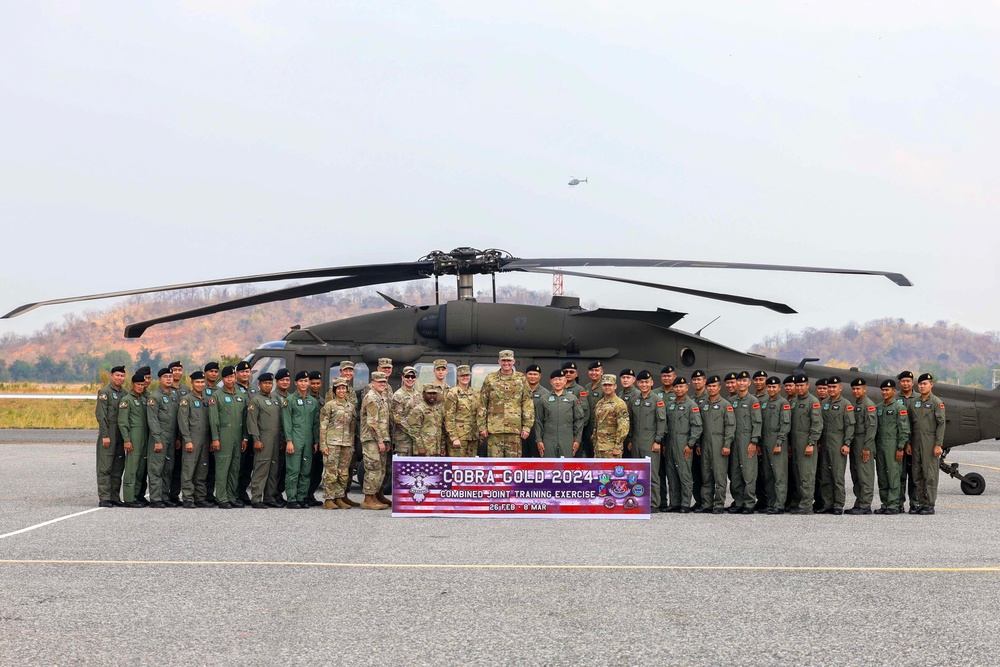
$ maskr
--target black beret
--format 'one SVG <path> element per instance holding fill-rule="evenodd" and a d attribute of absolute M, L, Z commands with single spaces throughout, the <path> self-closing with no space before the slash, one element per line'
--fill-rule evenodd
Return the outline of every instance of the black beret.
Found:
<path fill-rule="evenodd" d="M 691 375 L 692 379 L 706 376 L 705 372 L 702 370 L 695 370 Z"/>
<path fill-rule="evenodd" d="M 127 372 L 124 366 L 116 366 L 111 368 L 111 373 L 115 373 L 119 372 L 123 373 Z"/>
<path fill-rule="evenodd" d="M 204 380 L 205 378 L 204 371 L 197 370 L 190 374 L 190 380 Z"/>
<path fill-rule="evenodd" d="M 750 379 L 750 374 L 748 371 L 744 370 L 745 371 L 740 371 L 737 375 L 737 379 Z"/>
<path fill-rule="evenodd" d="M 206 363 L 203 370 L 206 372 L 214 370 L 219 370 L 220 366 L 218 362 L 213 361 Z"/>
<path fill-rule="evenodd" d="M 641 370 L 636 376 L 636 380 L 645 380 L 652 379 L 651 373 L 647 370 Z"/>
<path fill-rule="evenodd" d="M 838 376 L 832 376 L 827 379 L 827 385 L 841 384 L 842 382 L 842 378 Z"/>
<path fill-rule="evenodd" d="M 595 360 L 590 363 L 587 370 L 591 370 L 598 369 L 602 368 L 602 362 L 599 360 Z"/>
<path fill-rule="evenodd" d="M 898 380 L 900 380 L 906 378 L 912 379 L 914 378 L 914 374 L 910 371 L 906 370 L 898 374 L 897 379 Z"/>
<path fill-rule="evenodd" d="M 783 384 L 780 378 L 776 376 L 771 376 L 767 378 L 767 379 L 765 384 L 769 386 L 774 385 L 779 385 Z"/>
<path fill-rule="evenodd" d="M 857 378 L 852 380 L 850 384 L 851 387 L 862 387 L 867 386 L 867 381 L 863 378 Z"/>
<path fill-rule="evenodd" d="M 564 370 L 577 370 L 577 366 L 576 362 L 572 361 L 567 361 L 563 363 L 561 368 Z"/>
<path fill-rule="evenodd" d="M 132 376 L 131 381 L 133 384 L 142 383 L 145 381 L 145 375 L 138 371 Z"/>
<path fill-rule="evenodd" d="M 791 375 L 789 375 L 783 380 L 783 384 L 794 384 L 795 382 L 795 377 Z"/>
<path fill-rule="evenodd" d="M 308 372 L 307 372 L 303 370 L 296 373 L 294 379 L 297 383 L 300 380 L 304 379 L 308 379 L 309 375 Z"/>
<path fill-rule="evenodd" d="M 735 372 L 731 372 L 725 375 L 725 381 L 735 380 L 739 378 Z"/>
<path fill-rule="evenodd" d="M 227 365 L 222 369 L 221 373 L 221 377 L 226 378 L 224 377 L 230 376 L 235 374 L 235 369 L 232 365 Z"/>
<path fill-rule="evenodd" d="M 241 361 L 236 365 L 235 370 L 238 371 L 250 370 L 251 368 L 250 364 L 246 361 Z"/>
<path fill-rule="evenodd" d="M 168 369 L 172 370 L 174 368 L 183 368 L 183 366 L 182 362 L 178 360 L 179 361 L 175 361 L 171 362 L 168 366 Z"/>
<path fill-rule="evenodd" d="M 149 366 L 143 366 L 136 370 L 137 375 L 141 374 L 143 376 L 152 374 L 151 367 Z"/>
<path fill-rule="evenodd" d="M 565 371 L 562 369 L 557 369 L 550 372 L 550 379 L 552 379 L 558 377 L 565 377 Z"/>
<path fill-rule="evenodd" d="M 933 381 L 933 376 L 929 373 L 923 373 L 918 377 L 917 382 L 929 381 Z"/>
<path fill-rule="evenodd" d="M 262 373 L 257 379 L 258 383 L 273 382 L 274 378 L 273 374 L 269 373 Z"/>
<path fill-rule="evenodd" d="M 679 377 L 674 380 L 673 386 L 682 385 L 686 385 L 688 384 L 688 380 L 683 377 Z"/>
<path fill-rule="evenodd" d="M 531 364 L 533 365 L 528 366 L 526 370 L 526 372 L 536 372 L 541 373 L 541 369 L 539 365 L 535 364 Z"/>
<path fill-rule="evenodd" d="M 707 384 L 720 383 L 721 381 L 719 376 L 717 375 L 713 375 L 709 377 L 708 376 L 706 383 Z"/>
<path fill-rule="evenodd" d="M 290 372 L 287 368 L 283 368 L 278 370 L 275 374 L 275 380 L 279 380 L 290 377 Z"/>
<path fill-rule="evenodd" d="M 167 368 L 162 368 L 158 370 L 157 374 L 157 378 L 159 378 L 165 375 L 170 374 L 171 374 L 171 371 Z"/>
<path fill-rule="evenodd" d="M 794 379 L 795 383 L 808 383 L 809 379 L 807 375 L 803 374 L 797 374 Z"/>
<path fill-rule="evenodd" d="M 675 372 L 675 368 L 671 365 L 664 365 L 660 372 L 662 374 Z"/>
<path fill-rule="evenodd" d="M 827 386 L 829 382 L 827 378 L 821 378 L 817 380 L 816 379 L 815 386 L 819 387 L 822 386 Z"/>
<path fill-rule="evenodd" d="M 308 374 L 309 379 L 312 380 L 322 379 L 322 373 L 314 370 L 315 371 L 310 371 Z"/>
<path fill-rule="evenodd" d="M 756 379 L 760 377 L 764 378 L 768 377 L 766 372 L 762 370 L 758 370 L 753 373 L 752 378 Z"/>
<path fill-rule="evenodd" d="M 635 372 L 633 369 L 629 368 L 624 368 L 619 372 L 619 376 L 626 376 L 626 375 L 630 376 L 635 377 Z"/>
<path fill-rule="evenodd" d="M 897 385 L 895 380 L 890 379 L 885 379 L 880 385 L 880 389 L 890 388 L 895 389 Z"/>

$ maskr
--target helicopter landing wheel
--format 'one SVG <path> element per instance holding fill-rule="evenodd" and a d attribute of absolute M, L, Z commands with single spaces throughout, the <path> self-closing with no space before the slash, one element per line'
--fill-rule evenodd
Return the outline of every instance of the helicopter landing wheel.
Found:
<path fill-rule="evenodd" d="M 985 490 L 985 480 L 982 475 L 975 473 L 965 473 L 961 482 L 961 489 L 964 494 L 976 496 L 983 494 Z"/>

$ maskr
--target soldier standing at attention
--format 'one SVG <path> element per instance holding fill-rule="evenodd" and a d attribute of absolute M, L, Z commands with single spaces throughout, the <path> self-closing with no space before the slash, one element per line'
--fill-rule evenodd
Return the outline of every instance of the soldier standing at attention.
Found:
<path fill-rule="evenodd" d="M 404 427 L 413 442 L 414 455 L 434 457 L 446 455 L 445 446 L 444 405 L 441 399 L 441 389 L 439 385 L 429 382 L 422 387 L 421 396 L 407 416 Z"/>
<path fill-rule="evenodd" d="M 305 502 L 310 506 L 320 506 L 324 504 L 315 498 L 315 494 L 321 485 L 324 474 L 324 459 L 318 452 L 313 455 L 309 475 L 309 485 L 307 489 L 306 498 Z M 321 372 L 313 370 L 309 372 L 309 389 L 310 393 L 316 400 L 321 411 L 326 401 L 322 393 L 323 377 Z"/>
<path fill-rule="evenodd" d="M 764 400 L 760 403 L 762 418 L 761 443 L 762 456 L 758 465 L 764 479 L 767 504 L 765 511 L 768 514 L 782 514 L 785 510 L 787 495 L 787 474 L 789 457 L 787 451 L 787 445 L 791 424 L 791 406 L 781 395 L 781 380 L 776 376 L 772 376 L 765 381 L 766 392 Z"/>
<path fill-rule="evenodd" d="M 785 378 L 783 382 L 785 399 L 790 403 L 797 397 L 797 392 L 795 386 L 795 377 L 791 375 Z"/>
<path fill-rule="evenodd" d="M 627 405 L 636 396 L 640 393 L 638 389 L 635 385 L 635 371 L 630 368 L 624 368 L 619 374 L 620 387 L 617 394 Z"/>
<path fill-rule="evenodd" d="M 416 369 L 411 366 L 405 366 L 402 373 L 402 386 L 393 393 L 390 405 L 393 427 L 394 455 L 409 456 L 413 455 L 413 441 L 407 432 L 405 426 L 405 420 L 419 399 L 415 386 L 417 379 Z"/>
<path fill-rule="evenodd" d="M 669 402 L 673 400 L 675 396 L 673 390 L 673 383 L 676 377 L 676 373 L 675 368 L 671 365 L 666 365 L 661 368 L 660 381 L 661 379 L 661 385 L 654 393 L 658 394 L 665 402 Z"/>
<path fill-rule="evenodd" d="M 204 400 L 206 405 L 216 389 L 220 373 L 220 365 L 216 362 L 212 361 L 205 364 L 204 369 L 205 388 L 204 389 Z M 216 500 L 214 495 L 215 481 L 215 458 L 210 451 L 206 451 L 207 467 L 208 465 L 206 478 L 207 494 L 206 499 L 214 505 Z"/>
<path fill-rule="evenodd" d="M 876 406 L 867 396 L 867 384 L 864 378 L 856 378 L 850 384 L 854 401 L 855 432 L 851 447 L 850 460 L 850 468 L 855 504 L 846 514 L 855 515 L 871 514 L 875 480 L 875 459 L 874 455 L 877 426 Z"/>
<path fill-rule="evenodd" d="M 534 430 L 539 456 L 551 458 L 573 458 L 579 449 L 585 423 L 584 413 L 580 398 L 566 390 L 565 370 L 554 370 L 550 375 L 550 382 L 552 393 L 540 400 L 535 415 Z"/>
<path fill-rule="evenodd" d="M 246 505 L 237 496 L 237 486 L 240 475 L 241 455 L 247 447 L 247 433 L 245 425 L 247 394 L 236 387 L 235 368 L 227 365 L 222 371 L 222 389 L 215 392 L 209 400 L 209 419 L 212 438 L 211 448 L 216 460 L 216 479 L 215 498 L 220 509 L 229 509 Z"/>
<path fill-rule="evenodd" d="M 699 442 L 703 428 L 699 406 L 688 394 L 688 380 L 683 377 L 676 377 L 673 382 L 674 401 L 667 406 L 667 429 L 668 445 L 666 454 L 667 464 L 667 478 L 669 489 L 669 504 L 665 511 L 687 513 L 691 511 L 692 487 L 693 483 L 691 469 L 693 454 Z"/>
<path fill-rule="evenodd" d="M 661 450 L 666 428 L 666 413 L 664 401 L 652 391 L 653 380 L 649 370 L 641 370 L 637 376 L 637 383 L 641 395 L 629 404 L 630 428 L 629 438 L 635 458 L 650 458 L 651 493 L 650 498 L 652 512 L 659 511 L 661 499 L 660 478 L 658 472 L 660 468 Z"/>
<path fill-rule="evenodd" d="M 247 408 L 246 422 L 248 435 L 248 442 L 252 442 L 255 451 L 254 466 L 251 476 L 250 490 L 251 508 L 258 509 L 275 508 L 281 506 L 276 502 L 277 488 L 277 462 L 282 449 L 282 442 L 280 438 L 281 408 L 281 401 L 272 396 L 274 382 L 272 373 L 263 373 L 258 376 L 258 391 L 251 398 Z"/>
<path fill-rule="evenodd" d="M 790 462 L 791 482 L 787 509 L 789 514 L 806 514 L 814 502 L 816 473 L 818 456 L 816 451 L 818 442 L 823 430 L 823 420 L 821 406 L 817 398 L 809 392 L 809 379 L 805 374 L 795 376 L 797 395 L 792 404 L 791 451 L 792 457 Z"/>
<path fill-rule="evenodd" d="M 169 500 L 177 506 L 181 506 L 180 492 L 181 474 L 182 470 L 183 446 L 179 445 L 178 449 L 175 450 L 170 483 L 169 496 Z M 177 402 L 191 391 L 189 388 L 182 383 L 184 379 L 182 362 L 178 360 L 170 363 L 168 367 L 173 377 L 172 387 L 177 396 Z"/>
<path fill-rule="evenodd" d="M 585 424 L 590 421 L 590 412 L 589 391 L 582 385 L 578 382 L 578 367 L 576 362 L 572 361 L 567 361 L 562 364 L 562 369 L 565 373 L 566 382 L 565 391 L 574 395 L 580 400 L 581 408 L 584 410 Z M 582 448 L 578 448 L 577 452 L 577 456 L 582 457 L 587 457 L 586 453 Z"/>
<path fill-rule="evenodd" d="M 594 360 L 588 366 L 588 377 L 591 382 L 584 387 L 587 393 L 586 400 L 588 404 L 587 409 L 588 420 L 585 426 L 581 447 L 584 451 L 584 456 L 588 458 L 594 458 L 593 437 L 594 423 L 593 410 L 597 403 L 603 396 L 602 386 L 603 370 L 603 363 L 599 360 Z"/>
<path fill-rule="evenodd" d="M 915 512 L 911 501 L 910 513 L 915 513 L 922 515 L 934 515 L 939 475 L 939 461 L 942 454 L 946 425 L 945 405 L 932 391 L 934 378 L 928 372 L 918 376 L 917 387 L 919 394 L 910 413 L 911 429 L 910 451 L 912 458 L 912 470 L 919 509 Z"/>
<path fill-rule="evenodd" d="M 755 371 L 751 377 L 753 388 L 753 393 L 759 404 L 767 399 L 766 384 L 768 377 L 766 372 L 762 370 Z"/>
<path fill-rule="evenodd" d="M 446 379 L 448 372 L 448 362 L 444 359 L 438 359 L 433 362 L 433 369 L 434 379 L 432 383 L 439 387 L 439 396 L 444 397 L 451 388 Z"/>
<path fill-rule="evenodd" d="M 734 500 L 728 512 L 736 514 L 754 514 L 756 481 L 758 471 L 757 456 L 761 433 L 762 420 L 760 406 L 755 397 L 749 393 L 751 380 L 749 371 L 742 371 L 737 374 L 736 383 L 737 393 L 731 400 L 736 420 L 736 428 L 730 464 L 731 492 Z"/>
<path fill-rule="evenodd" d="M 911 513 L 915 513 L 920 509 L 917 500 L 912 465 L 911 447 L 906 446 L 901 473 L 900 495 L 901 499 L 900 511 L 902 511 L 902 503 L 909 497 Z M 912 371 L 906 370 L 898 374 L 897 378 L 899 393 L 897 397 L 905 406 L 911 421 L 911 438 L 912 436 L 912 420 L 914 413 L 914 404 L 917 399 L 917 395 L 914 391 L 914 375 Z"/>
<path fill-rule="evenodd" d="M 348 483 L 357 422 L 356 406 L 353 394 L 348 396 L 349 388 L 346 378 L 338 377 L 332 383 L 334 396 L 322 407 L 320 421 L 320 447 L 325 463 L 323 486 L 325 498 L 324 509 L 351 509 L 353 506 L 344 500 Z"/>
<path fill-rule="evenodd" d="M 696 512 L 724 513 L 727 478 L 728 461 L 735 434 L 735 416 L 731 404 L 721 396 L 721 380 L 717 374 L 707 378 L 706 386 L 708 397 L 701 410 L 703 428 L 701 450 L 697 453 L 701 456 L 703 485 L 702 491 L 703 505 Z"/>
<path fill-rule="evenodd" d="M 708 399 L 706 388 L 706 374 L 703 370 L 697 369 L 691 373 L 690 385 L 694 391 L 689 391 L 689 395 L 703 412 L 704 404 Z M 702 506 L 702 488 L 703 484 L 701 468 L 701 456 L 697 453 L 700 447 L 696 446 L 691 462 L 692 480 L 692 497 L 696 508 Z"/>
<path fill-rule="evenodd" d="M 195 371 L 190 376 L 192 391 L 180 400 L 178 410 L 178 425 L 184 450 L 182 481 L 183 507 L 188 508 L 198 508 L 214 507 L 214 503 L 207 500 L 207 492 L 206 481 L 209 455 L 208 450 L 210 439 L 209 406 L 204 394 L 206 387 L 205 372 Z"/>
<path fill-rule="evenodd" d="M 754 508 L 756 512 L 765 512 L 768 506 L 769 500 L 767 496 L 766 485 L 766 476 L 763 468 L 766 467 L 763 456 L 763 448 L 758 448 L 758 472 L 756 482 L 756 502 Z M 762 404 L 768 401 L 766 389 L 767 372 L 760 370 L 756 370 L 751 377 L 753 388 L 752 392 L 758 404 Z"/>
<path fill-rule="evenodd" d="M 456 370 L 458 385 L 448 391 L 444 401 L 445 431 L 448 455 L 454 457 L 474 457 L 478 454 L 479 434 L 484 426 L 485 418 L 480 400 L 479 393 L 471 387 L 471 368 L 467 365 L 459 365 Z"/>
<path fill-rule="evenodd" d="M 485 415 L 485 428 L 480 432 L 481 437 L 487 438 L 488 457 L 517 457 L 521 450 L 521 441 L 528 437 L 534 424 L 535 417 L 533 400 L 524 375 L 514 370 L 515 358 L 512 350 L 501 350 L 498 356 L 500 370 L 489 373 L 485 378 L 480 393 Z"/>
<path fill-rule="evenodd" d="M 615 376 L 611 374 L 603 374 L 601 387 L 603 396 L 594 407 L 592 414 L 594 425 L 594 434 L 593 441 L 595 458 L 621 458 L 624 450 L 624 442 L 628 435 L 630 424 L 627 404 L 616 395 L 617 384 Z"/>
<path fill-rule="evenodd" d="M 365 498 L 361 508 L 372 510 L 384 510 L 392 504 L 383 498 L 382 487 L 386 471 L 386 464 L 390 445 L 390 411 L 389 404 L 385 397 L 385 389 L 388 377 L 381 371 L 371 373 L 371 390 L 367 392 L 362 400 L 359 423 L 365 470 L 363 489 Z"/>
<path fill-rule="evenodd" d="M 896 381 L 888 379 L 880 384 L 883 401 L 876 409 L 878 422 L 876 438 L 876 468 L 881 506 L 875 513 L 889 515 L 899 514 L 902 506 L 901 489 L 901 469 L 906 445 L 910 437 L 910 421 L 905 403 L 896 397 Z"/>
<path fill-rule="evenodd" d="M 179 404 L 179 392 L 173 389 L 173 375 L 168 368 L 158 371 L 159 387 L 148 396 L 146 409 L 152 447 L 148 454 L 150 508 L 177 507 L 170 499 L 171 480 L 176 458 L 176 452 L 180 450 L 179 435 L 177 431 L 177 412 Z"/>
<path fill-rule="evenodd" d="M 284 433 L 283 426 L 279 426 L 279 447 L 277 455 L 278 462 L 277 467 L 277 483 L 275 493 L 275 503 L 283 508 L 286 502 L 282 496 L 285 490 L 286 460 L 285 452 L 287 440 Z M 286 368 L 281 368 L 274 373 L 275 380 L 274 399 L 280 406 L 291 396 L 291 378 L 290 371 Z"/>
<path fill-rule="evenodd" d="M 550 393 L 548 389 L 542 386 L 540 382 L 542 374 L 540 366 L 536 365 L 529 365 L 525 372 L 525 376 L 532 399 L 535 412 L 537 415 L 539 400 Z M 534 429 L 532 428 L 529 433 L 528 437 L 522 441 L 522 457 L 538 457 L 537 444 L 535 438 Z"/>
<path fill-rule="evenodd" d="M 109 384 L 98 391 L 95 413 L 98 429 L 96 465 L 99 507 L 113 507 L 121 504 L 119 493 L 125 466 L 124 440 L 118 426 L 118 405 L 125 395 L 123 386 L 126 376 L 124 365 L 111 368 Z"/>
<path fill-rule="evenodd" d="M 123 492 L 124 506 L 134 508 L 143 507 L 144 503 L 138 501 L 138 495 L 143 479 L 146 475 L 147 423 L 146 401 L 144 397 L 144 375 L 138 372 L 132 376 L 131 390 L 118 404 L 118 412 L 117 425 L 124 443 L 125 459 L 125 467 L 123 479 Z"/>
<path fill-rule="evenodd" d="M 822 405 L 824 424 L 824 445 L 821 449 L 821 466 L 822 512 L 841 516 L 846 498 L 845 481 L 846 468 L 855 430 L 854 405 L 842 396 L 841 377 L 835 376 L 828 379 L 828 398 Z"/>
<path fill-rule="evenodd" d="M 312 455 L 318 451 L 319 437 L 319 404 L 309 392 L 308 372 L 300 371 L 295 376 L 296 392 L 282 402 L 282 428 L 287 440 L 285 449 L 286 471 L 285 491 L 287 502 L 286 509 L 306 509 L 310 506 L 305 502 L 311 466 Z"/>

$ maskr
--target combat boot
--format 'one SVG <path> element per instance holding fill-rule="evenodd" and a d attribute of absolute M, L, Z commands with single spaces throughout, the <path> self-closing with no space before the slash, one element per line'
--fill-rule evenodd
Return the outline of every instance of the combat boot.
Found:
<path fill-rule="evenodd" d="M 346 503 L 342 498 L 338 498 L 333 500 L 340 509 L 353 509 L 352 505 Z"/>
<path fill-rule="evenodd" d="M 335 502 L 335 500 L 330 499 L 326 499 L 323 503 L 323 508 L 332 510 L 341 509 L 340 505 Z"/>
<path fill-rule="evenodd" d="M 380 503 L 385 505 L 387 507 L 391 507 L 392 503 L 391 500 L 387 499 L 383 494 L 380 489 L 375 495 L 375 499 Z"/>
<path fill-rule="evenodd" d="M 345 503 L 351 507 L 359 507 L 361 503 L 354 501 L 346 494 L 339 499 L 340 500 Z"/>
<path fill-rule="evenodd" d="M 375 510 L 383 510 L 388 508 L 388 506 L 382 504 L 377 500 L 375 495 L 369 494 L 365 496 L 364 502 L 360 505 L 362 509 Z"/>

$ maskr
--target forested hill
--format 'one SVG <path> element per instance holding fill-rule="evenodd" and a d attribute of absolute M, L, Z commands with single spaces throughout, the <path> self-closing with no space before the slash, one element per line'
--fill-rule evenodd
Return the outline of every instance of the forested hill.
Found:
<path fill-rule="evenodd" d="M 179 358 L 187 369 L 202 365 L 207 359 L 242 358 L 261 343 L 281 339 L 295 323 L 305 326 L 388 309 L 390 305 L 370 287 L 274 303 L 152 327 L 139 339 L 125 339 L 122 332 L 127 324 L 254 294 L 262 290 L 250 288 L 202 288 L 178 292 L 134 297 L 112 307 L 66 316 L 61 324 L 52 323 L 31 335 L 8 334 L 0 338 L 0 382 L 21 381 L 48 382 L 93 382 L 101 369 L 122 363 L 130 369 L 147 364 L 155 369 Z M 405 284 L 381 291 L 403 302 L 417 305 L 434 303 L 433 284 L 425 281 Z M 552 297 L 546 292 L 507 286 L 498 288 L 497 301 L 547 305 Z M 455 289 L 441 289 L 441 301 L 455 298 Z M 492 294 L 481 293 L 476 296 L 482 301 L 492 300 Z"/>
<path fill-rule="evenodd" d="M 848 368 L 854 366 L 864 371 L 891 374 L 907 369 L 916 372 L 930 372 L 940 381 L 991 388 L 992 384 L 992 369 L 1000 365 L 1000 332 L 975 333 L 958 325 L 940 321 L 931 326 L 920 324 L 909 324 L 899 319 L 879 319 L 860 325 L 853 322 L 838 329 L 807 329 L 800 333 L 785 333 L 769 337 L 750 351 L 787 360 L 797 361 L 805 357 L 818 357 L 824 365 Z"/>

